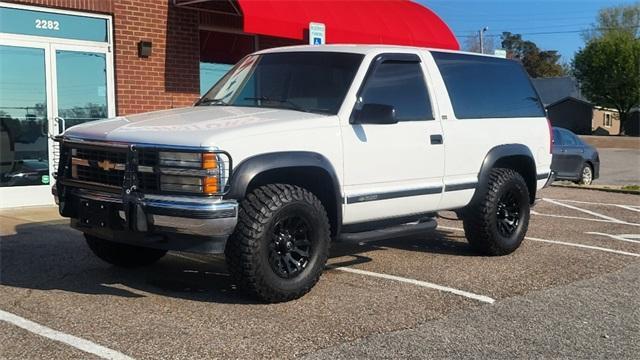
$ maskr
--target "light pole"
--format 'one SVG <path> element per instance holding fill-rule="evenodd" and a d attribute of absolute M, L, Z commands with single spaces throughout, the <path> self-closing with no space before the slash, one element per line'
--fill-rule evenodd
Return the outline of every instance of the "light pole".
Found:
<path fill-rule="evenodd" d="M 489 29 L 488 27 L 484 27 L 484 28 L 478 31 L 479 37 L 480 49 L 480 53 L 484 54 L 484 41 L 483 34 Z"/>

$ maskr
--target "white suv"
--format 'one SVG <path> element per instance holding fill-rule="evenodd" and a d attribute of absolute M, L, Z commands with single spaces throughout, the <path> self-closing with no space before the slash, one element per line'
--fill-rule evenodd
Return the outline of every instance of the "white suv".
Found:
<path fill-rule="evenodd" d="M 435 212 L 447 209 L 456 210 L 462 217 L 469 242 L 482 254 L 501 255 L 513 252 L 524 238 L 536 192 L 551 180 L 551 134 L 542 104 L 519 62 L 475 54 L 409 47 L 332 45 L 291 47 L 266 50 L 247 56 L 225 75 L 195 106 L 122 117 L 74 126 L 60 137 L 61 158 L 54 192 L 62 215 L 71 218 L 71 225 L 85 234 L 87 242 L 96 255 L 109 263 L 128 267 L 152 264 L 170 250 L 209 253 L 225 253 L 231 274 L 244 289 L 267 302 L 285 301 L 302 296 L 316 284 L 325 266 L 332 239 L 372 239 L 426 231 L 435 228 Z"/>

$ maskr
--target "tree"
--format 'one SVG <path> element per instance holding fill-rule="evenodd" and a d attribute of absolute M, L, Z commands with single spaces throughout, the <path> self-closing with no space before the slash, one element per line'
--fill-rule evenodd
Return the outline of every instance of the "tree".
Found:
<path fill-rule="evenodd" d="M 562 64 L 558 63 L 561 57 L 555 50 L 542 51 L 534 42 L 522 39 L 521 34 L 513 34 L 509 32 L 504 32 L 501 36 L 501 47 L 507 51 L 507 57 L 511 59 L 516 59 L 522 62 L 529 75 L 534 78 L 543 77 L 554 77 L 566 75 L 565 69 Z"/>
<path fill-rule="evenodd" d="M 616 7 L 604 8 L 599 11 L 596 22 L 591 28 L 583 33 L 583 37 L 586 43 L 598 38 L 602 38 L 613 32 L 625 32 L 636 38 L 640 37 L 640 2 L 634 4 L 617 6 Z"/>
<path fill-rule="evenodd" d="M 572 64 L 574 74 L 580 83 L 583 94 L 597 105 L 616 109 L 619 113 L 621 125 L 621 133 L 623 133 L 632 108 L 640 105 L 640 39 L 635 35 L 627 31 L 610 31 L 600 37 L 593 38 L 588 42 L 587 46 L 576 54 Z"/>
<path fill-rule="evenodd" d="M 464 51 L 472 52 L 481 53 L 480 48 L 480 44 L 479 35 L 476 33 L 468 36 L 465 41 L 463 45 Z M 484 54 L 493 54 L 495 49 L 495 44 L 493 36 L 484 36 L 483 38 Z"/>

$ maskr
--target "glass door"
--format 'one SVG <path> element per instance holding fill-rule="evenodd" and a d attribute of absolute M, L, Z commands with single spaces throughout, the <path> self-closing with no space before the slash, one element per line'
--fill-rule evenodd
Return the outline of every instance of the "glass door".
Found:
<path fill-rule="evenodd" d="M 0 208 L 8 207 L 53 204 L 51 188 L 59 157 L 58 144 L 52 141 L 52 137 L 61 133 L 66 128 L 82 123 L 115 116 L 112 60 L 107 48 L 62 44 L 0 40 Z"/>
<path fill-rule="evenodd" d="M 48 137 L 51 114 L 51 95 L 49 91 L 48 66 L 47 58 L 49 49 L 47 44 L 30 43 L 28 47 L 23 44 L 2 41 L 0 45 L 0 203 L 1 207 L 32 205 L 40 203 L 45 196 L 50 196 L 49 145 Z"/>
<path fill-rule="evenodd" d="M 108 79 L 110 75 L 109 62 L 107 58 L 108 54 L 103 51 L 95 51 L 84 47 L 54 46 L 53 56 L 55 50 L 55 96 L 56 101 L 55 116 L 64 119 L 66 128 L 89 121 L 93 121 L 106 118 L 114 115 L 110 105 L 113 96 L 109 92 Z"/>
<path fill-rule="evenodd" d="M 58 134 L 71 127 L 85 122 L 98 120 L 115 116 L 113 80 L 113 74 L 111 54 L 105 47 L 95 47 L 55 44 L 51 44 L 51 55 L 52 81 L 54 85 L 51 90 L 53 99 L 52 110 L 54 133 Z M 50 169 L 53 174 L 56 170 L 59 159 L 59 147 L 57 143 L 52 143 L 52 159 Z"/>

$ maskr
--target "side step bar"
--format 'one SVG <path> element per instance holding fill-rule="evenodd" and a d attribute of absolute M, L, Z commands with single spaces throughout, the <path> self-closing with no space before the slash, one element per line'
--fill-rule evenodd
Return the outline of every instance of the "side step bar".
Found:
<path fill-rule="evenodd" d="M 433 230 L 437 227 L 437 223 L 435 219 L 426 219 L 416 223 L 404 224 L 381 229 L 354 233 L 342 233 L 339 238 L 339 241 L 348 242 L 354 242 L 358 243 L 384 240 L 388 239 L 418 235 L 423 234 L 428 231 Z"/>

